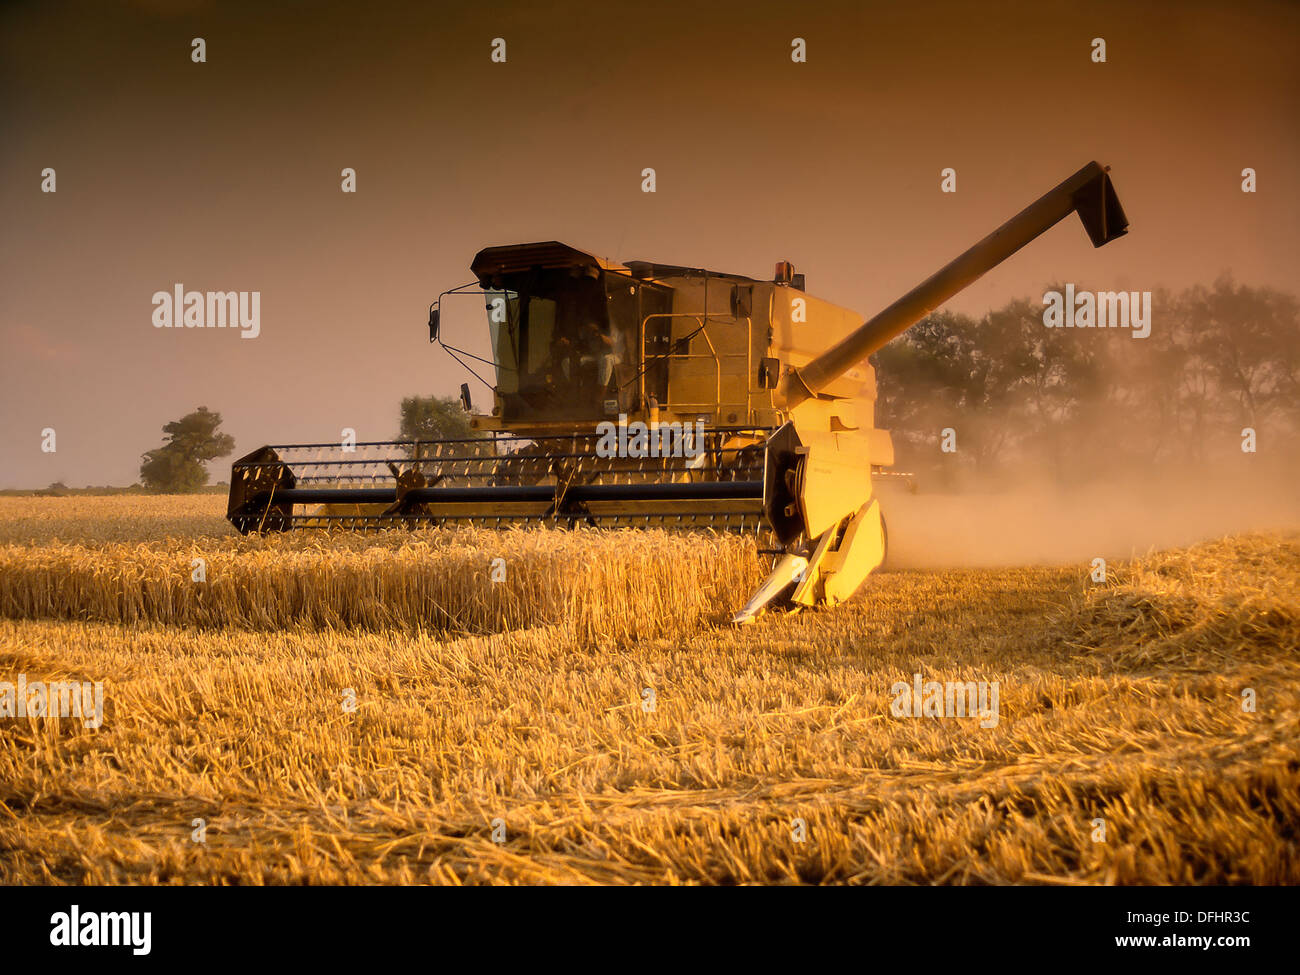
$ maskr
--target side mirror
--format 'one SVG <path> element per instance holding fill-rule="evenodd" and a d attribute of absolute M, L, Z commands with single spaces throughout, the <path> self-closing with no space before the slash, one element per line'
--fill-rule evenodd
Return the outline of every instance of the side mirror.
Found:
<path fill-rule="evenodd" d="M 778 359 L 773 357 L 765 357 L 760 360 L 758 375 L 758 384 L 761 389 L 777 389 L 780 369 L 780 363 Z"/>
<path fill-rule="evenodd" d="M 472 411 L 472 402 L 469 387 L 467 383 L 460 384 L 460 400 L 463 410 L 468 413 Z"/>
<path fill-rule="evenodd" d="M 429 331 L 429 341 L 432 343 L 438 340 L 440 320 L 440 310 L 436 302 L 430 306 L 428 323 Z"/>

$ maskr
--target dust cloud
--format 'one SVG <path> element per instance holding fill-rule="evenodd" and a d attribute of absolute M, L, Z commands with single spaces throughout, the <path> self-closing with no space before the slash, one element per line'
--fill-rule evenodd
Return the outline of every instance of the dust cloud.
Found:
<path fill-rule="evenodd" d="M 1031 479 L 996 490 L 986 486 L 932 491 L 921 480 L 913 493 L 891 484 L 879 492 L 889 532 L 888 569 L 1013 566 L 1089 562 L 1098 556 L 1111 560 L 1142 556 L 1153 550 L 1184 546 L 1235 533 L 1300 529 L 1300 476 L 1294 464 L 1253 471 L 1220 469 L 1126 473 L 1076 486 Z"/>

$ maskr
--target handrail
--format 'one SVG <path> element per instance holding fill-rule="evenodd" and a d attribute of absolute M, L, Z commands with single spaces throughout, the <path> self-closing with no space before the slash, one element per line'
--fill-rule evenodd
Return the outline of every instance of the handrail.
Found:
<path fill-rule="evenodd" d="M 645 346 L 648 322 L 652 319 L 666 319 L 683 318 L 692 319 L 699 323 L 699 328 L 688 339 L 698 333 L 703 334 L 710 350 L 708 355 L 689 353 L 678 353 L 671 351 L 671 335 L 669 352 L 656 357 L 656 361 L 668 362 L 673 359 L 712 358 L 715 364 L 715 400 L 713 404 L 703 403 L 687 403 L 677 404 L 677 411 L 686 406 L 712 406 L 715 413 L 721 408 L 721 382 L 722 374 L 721 357 L 744 357 L 747 363 L 752 361 L 752 316 L 738 317 L 706 313 L 654 313 L 643 317 L 639 331 L 641 371 L 639 377 L 639 399 L 643 404 L 646 400 L 645 377 L 648 370 Z M 745 352 L 719 353 L 706 329 L 710 319 L 720 323 L 744 324 L 746 328 L 747 347 Z M 746 420 L 751 419 L 750 388 L 746 382 Z M 673 405 L 665 401 L 663 408 L 674 409 Z"/>

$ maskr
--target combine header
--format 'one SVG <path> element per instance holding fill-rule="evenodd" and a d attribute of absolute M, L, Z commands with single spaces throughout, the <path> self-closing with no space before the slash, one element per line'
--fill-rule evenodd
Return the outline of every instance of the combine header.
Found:
<path fill-rule="evenodd" d="M 430 336 L 477 376 L 467 358 L 492 368 L 492 414 L 470 416 L 477 439 L 262 447 L 233 464 L 228 519 L 242 532 L 277 532 L 297 528 L 365 529 L 430 525 L 647 527 L 752 532 L 772 541 L 777 558 L 770 576 L 734 619 L 745 623 L 771 604 L 833 605 L 851 595 L 884 559 L 887 538 L 871 475 L 894 462 L 890 436 L 874 426 L 875 376 L 867 356 L 1074 211 L 1096 247 L 1125 234 L 1128 223 L 1104 168 L 1093 161 L 864 324 L 853 312 L 810 296 L 790 264 L 778 264 L 774 281 L 639 260 L 618 265 L 555 242 L 486 248 L 472 262 L 475 282 L 442 294 L 429 312 Z M 440 331 L 440 303 L 467 293 L 486 301 L 492 361 L 445 344 Z"/>

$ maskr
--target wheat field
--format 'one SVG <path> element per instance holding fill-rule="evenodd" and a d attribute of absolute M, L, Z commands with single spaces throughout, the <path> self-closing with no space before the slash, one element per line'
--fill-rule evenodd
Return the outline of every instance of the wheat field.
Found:
<path fill-rule="evenodd" d="M 1105 583 L 1091 583 L 1086 565 L 1010 569 L 882 572 L 834 612 L 766 616 L 745 629 L 725 623 L 764 572 L 753 541 L 646 533 L 488 532 L 238 538 L 222 521 L 222 498 L 0 498 L 0 680 L 103 681 L 106 716 L 97 729 L 76 718 L 0 718 L 0 883 L 661 883 L 1274 884 L 1300 881 L 1300 536 L 1240 535 L 1112 566 Z M 997 720 L 896 716 L 894 685 L 923 680 L 998 682 Z"/>

